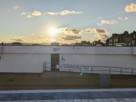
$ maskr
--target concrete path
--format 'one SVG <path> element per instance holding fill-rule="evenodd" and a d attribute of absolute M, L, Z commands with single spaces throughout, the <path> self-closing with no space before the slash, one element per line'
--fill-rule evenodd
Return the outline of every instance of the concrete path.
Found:
<path fill-rule="evenodd" d="M 65 99 L 51 100 L 30 100 L 16 101 L 0 101 L 1 102 L 136 102 L 136 98 L 105 98 L 103 99 Z"/>
<path fill-rule="evenodd" d="M 100 89 L 80 90 L 46 90 L 25 90 L 19 91 L 21 90 L 15 91 L 0 91 L 0 102 L 136 102 L 136 90 L 135 88 L 133 89 Z"/>

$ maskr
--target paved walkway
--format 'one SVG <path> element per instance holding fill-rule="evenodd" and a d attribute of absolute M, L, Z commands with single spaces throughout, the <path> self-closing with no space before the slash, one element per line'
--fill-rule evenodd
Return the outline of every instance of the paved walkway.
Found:
<path fill-rule="evenodd" d="M 29 90 L 25 90 L 19 91 L 21 90 L 15 91 L 0 91 L 0 102 L 136 102 L 136 89 L 94 89 L 90 90 Z"/>
<path fill-rule="evenodd" d="M 67 99 L 53 100 L 30 100 L 16 101 L 0 101 L 1 102 L 136 102 L 136 98 L 105 98 L 103 99 Z"/>

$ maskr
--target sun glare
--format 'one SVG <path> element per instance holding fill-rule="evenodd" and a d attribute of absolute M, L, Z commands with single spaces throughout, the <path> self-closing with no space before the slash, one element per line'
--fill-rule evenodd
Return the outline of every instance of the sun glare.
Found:
<path fill-rule="evenodd" d="M 51 36 L 54 36 L 58 34 L 59 33 L 59 29 L 58 29 L 54 27 L 53 27 L 48 30 L 48 31 Z"/>

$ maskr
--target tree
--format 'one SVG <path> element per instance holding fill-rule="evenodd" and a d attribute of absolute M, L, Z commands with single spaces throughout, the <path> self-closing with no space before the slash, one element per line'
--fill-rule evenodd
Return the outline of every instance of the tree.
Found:
<path fill-rule="evenodd" d="M 129 34 L 128 31 L 124 31 L 124 35 L 128 35 Z"/>
<path fill-rule="evenodd" d="M 84 45 L 88 46 L 92 44 L 88 41 L 81 41 L 81 44 Z"/>

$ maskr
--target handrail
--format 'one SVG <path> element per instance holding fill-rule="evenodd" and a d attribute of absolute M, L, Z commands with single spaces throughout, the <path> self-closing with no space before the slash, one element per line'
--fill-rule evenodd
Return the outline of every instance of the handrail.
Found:
<path fill-rule="evenodd" d="M 136 68 L 127 68 L 121 67 L 107 66 L 97 66 L 85 65 L 81 65 L 67 64 L 60 64 L 59 67 L 59 71 L 64 71 L 75 72 L 90 73 L 104 73 L 104 72 L 108 74 L 117 74 L 124 75 L 122 74 L 132 75 L 136 75 Z M 51 63 L 50 62 L 46 62 L 46 65 L 49 65 L 45 67 L 47 68 L 45 69 L 51 69 Z"/>
<path fill-rule="evenodd" d="M 136 72 L 135 70 L 136 70 L 135 68 L 126 68 L 120 67 L 106 66 L 96 66 L 82 65 L 76 65 L 68 64 L 64 64 L 59 66 L 64 66 L 62 65 L 66 66 L 70 65 L 68 66 L 78 66 L 83 67 L 83 66 L 87 67 L 91 67 L 91 69 L 87 68 L 89 69 L 85 68 L 75 68 L 77 67 L 74 68 L 66 67 L 70 70 L 67 70 L 71 72 L 73 68 L 73 71 L 75 69 L 81 72 L 82 72 L 86 73 L 85 71 L 89 71 L 87 73 L 89 72 L 91 73 L 95 73 L 96 71 L 96 73 L 100 71 L 101 72 L 105 72 L 109 74 L 117 73 L 123 75 L 121 74 L 125 74 L 136 75 L 136 73 L 133 72 Z M 102 69 L 97 69 L 100 68 Z"/>

